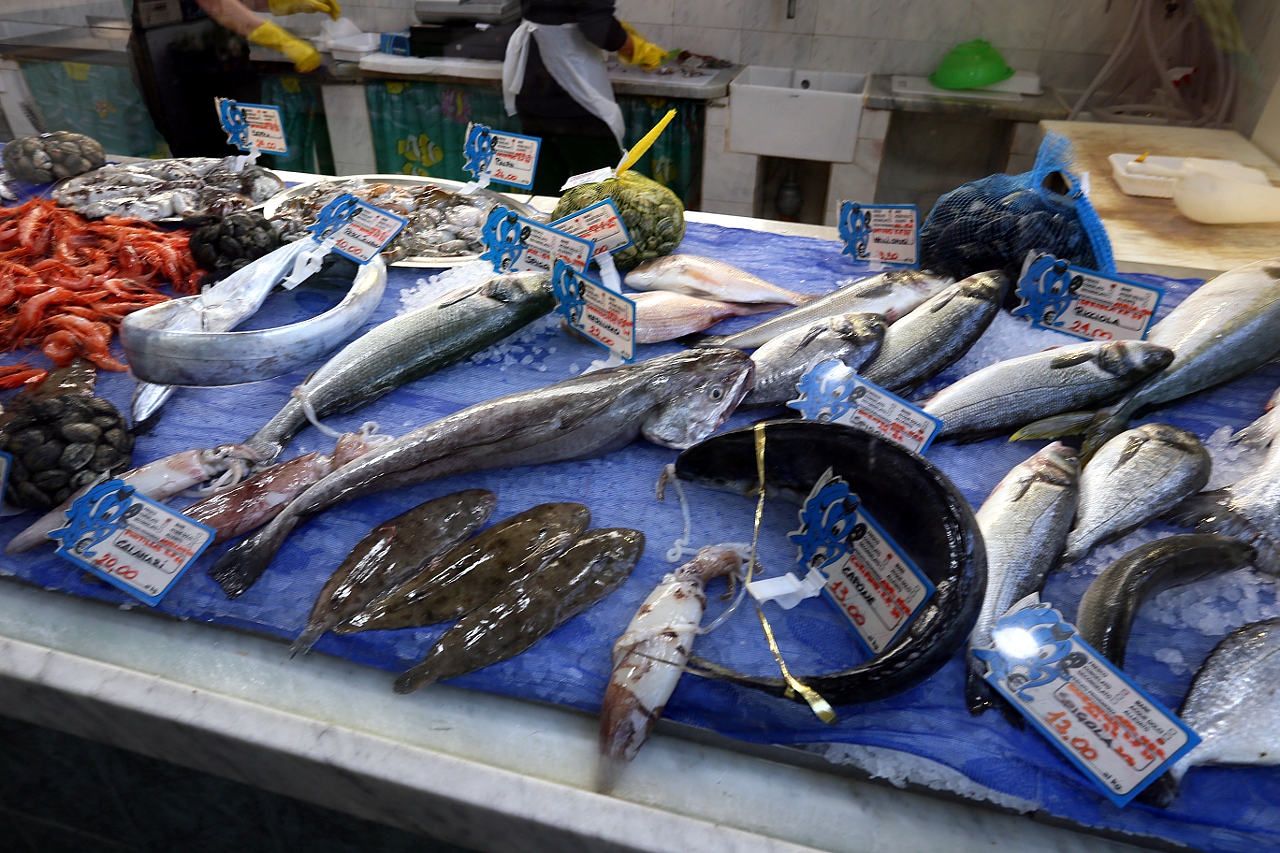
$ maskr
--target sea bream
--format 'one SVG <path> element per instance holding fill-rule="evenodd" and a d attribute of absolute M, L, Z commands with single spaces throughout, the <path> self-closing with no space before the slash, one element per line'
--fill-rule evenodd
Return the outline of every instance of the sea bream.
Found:
<path fill-rule="evenodd" d="M 856 371 L 877 357 L 888 326 L 883 317 L 875 314 L 844 314 L 823 319 L 812 325 L 788 332 L 767 342 L 750 356 L 755 364 L 755 378 L 751 389 L 743 400 L 742 407 L 780 406 L 798 397 L 797 386 L 802 377 L 817 364 L 836 359 Z"/>
<path fill-rule="evenodd" d="M 654 291 L 634 294 L 630 297 L 636 305 L 635 340 L 638 344 L 656 343 L 671 340 L 706 329 L 725 319 L 776 310 L 784 306 L 780 304 L 746 304 L 712 300 L 666 291 Z"/>
<path fill-rule="evenodd" d="M 730 416 L 750 385 L 753 366 L 747 354 L 734 350 L 697 349 L 603 370 L 480 403 L 418 428 L 329 475 L 296 499 L 269 525 L 223 554 L 209 571 L 231 597 L 239 595 L 257 579 L 294 528 L 308 518 L 350 499 L 439 478 L 482 470 L 592 458 L 617 450 L 642 436 L 664 447 L 685 448 L 708 436 Z"/>
<path fill-rule="evenodd" d="M 644 262 L 627 274 L 625 282 L 628 287 L 644 291 L 664 290 L 700 298 L 720 301 L 744 303 L 773 303 L 797 306 L 817 299 L 816 295 L 798 293 L 777 286 L 722 261 L 689 254 L 672 254 Z"/>

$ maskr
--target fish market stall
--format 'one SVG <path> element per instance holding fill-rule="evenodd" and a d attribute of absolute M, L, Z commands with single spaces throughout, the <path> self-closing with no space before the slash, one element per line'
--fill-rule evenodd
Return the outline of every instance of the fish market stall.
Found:
<path fill-rule="evenodd" d="M 973 717 L 965 708 L 965 654 L 955 643 L 922 650 L 940 663 L 934 674 L 871 703 L 836 689 L 838 721 L 824 722 L 804 705 L 750 685 L 779 671 L 755 617 L 746 606 L 696 643 L 700 662 L 742 672 L 742 679 L 683 677 L 667 702 L 657 738 L 614 780 L 611 797 L 596 793 L 598 712 L 613 670 L 610 650 L 649 593 L 699 545 L 752 541 L 756 501 L 703 487 L 711 478 L 694 472 L 682 485 L 689 523 L 674 494 L 659 502 L 652 491 L 665 466 L 677 461 L 674 434 L 710 422 L 742 391 L 742 358 L 727 350 L 688 351 L 674 341 L 643 345 L 638 362 L 729 364 L 676 407 L 644 373 L 585 374 L 602 350 L 565 334 L 552 314 L 354 412 L 320 415 L 328 427 L 347 434 L 403 436 L 432 421 L 509 394 L 540 405 L 539 388 L 591 389 L 590 398 L 627 393 L 659 394 L 642 439 L 613 450 L 608 436 L 582 434 L 612 449 L 593 458 L 458 474 L 364 497 L 303 524 L 262 571 L 227 598 L 228 584 L 206 573 L 212 565 L 241 570 L 225 544 L 210 549 L 154 608 L 87 576 L 52 554 L 49 545 L 3 558 L 13 580 L 0 586 L 0 692 L 8 713 L 482 849 L 761 850 L 1059 849 L 1125 849 L 1121 843 L 1048 825 L 1057 822 L 1129 841 L 1228 851 L 1272 845 L 1280 832 L 1273 815 L 1280 777 L 1272 768 L 1196 768 L 1171 807 L 1113 806 L 1034 730 L 1016 728 L 996 712 Z M 384 522 L 423 502 L 478 488 L 493 493 L 493 522 L 557 501 L 589 509 L 591 527 L 641 530 L 647 546 L 628 580 L 526 651 L 407 697 L 391 694 L 393 675 L 417 665 L 442 635 L 442 626 L 318 634 L 312 652 L 291 658 L 285 644 L 303 632 L 317 595 L 348 552 Z M 1165 706 L 1179 707 L 1196 668 L 1224 633 L 1280 612 L 1270 579 L 1244 568 L 1196 585 L 1161 592 L 1138 614 L 1130 635 L 1126 671 Z M 804 302 L 877 271 L 842 254 L 833 230 L 691 214 L 678 252 L 725 262 L 773 283 L 770 299 Z M 290 402 L 310 366 L 262 382 L 175 390 L 152 430 L 135 435 L 134 463 L 250 440 Z M 1225 440 L 1260 414 L 1280 375 L 1271 365 L 1158 411 L 1159 420 L 1198 436 L 1214 459 L 1213 488 L 1260 463 L 1262 454 Z M 765 606 L 786 666 L 799 675 L 857 670 L 867 660 L 842 615 L 821 598 L 785 611 Z M 1045 447 L 1045 441 L 1009 442 L 1003 437 L 968 443 L 937 442 L 926 457 L 954 487 L 960 526 L 1007 475 Z M 934 392 L 993 364 L 1079 341 L 997 311 L 975 346 L 920 387 Z M 493 276 L 473 264 L 445 271 L 391 266 L 367 329 Z M 1042 595 L 1070 618 L 1093 578 L 1113 560 L 1173 528 L 1147 526 L 1049 575 Z M 244 328 L 252 333 L 331 311 L 341 295 L 321 281 L 270 296 Z M 793 562 L 794 505 L 769 499 L 759 528 L 760 563 L 771 577 Z M 503 458 L 551 419 L 503 413 L 465 423 L 464 434 L 504 429 L 488 452 Z M 333 439 L 304 421 L 281 458 L 336 452 Z M 1138 281 L 1166 289 L 1156 317 L 1166 318 L 1201 282 L 1146 276 Z M 102 372 L 94 393 L 126 411 L 136 382 L 124 373 Z M 1001 811 L 869 785 L 862 774 L 985 801 Z M 914 507 L 887 505 L 876 517 L 893 532 L 934 524 Z M 811 464 L 807 443 L 775 436 L 774 451 Z M 728 430 L 785 413 L 776 407 L 733 413 Z M 35 518 L 31 513 L 0 520 L 0 537 L 9 542 Z M 737 315 L 713 329 L 728 336 L 754 327 L 760 318 Z M 717 579 L 709 585 L 707 619 L 726 611 Z M 941 291 L 937 280 L 913 304 Z"/>

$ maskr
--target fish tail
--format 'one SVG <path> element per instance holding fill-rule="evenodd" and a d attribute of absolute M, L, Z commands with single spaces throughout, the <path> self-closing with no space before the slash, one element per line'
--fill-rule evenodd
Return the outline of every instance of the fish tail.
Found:
<path fill-rule="evenodd" d="M 719 335 L 708 335 L 701 333 L 693 333 L 676 339 L 676 342 L 687 347 L 710 347 L 719 348 L 727 346 L 727 336 Z"/>
<path fill-rule="evenodd" d="M 1179 783 L 1172 772 L 1166 772 L 1157 778 L 1146 788 L 1137 795 L 1135 799 L 1140 803 L 1162 809 L 1168 808 L 1179 793 Z"/>
<path fill-rule="evenodd" d="M 966 704 L 971 715 L 977 717 L 994 708 L 1015 728 L 1021 730 L 1025 728 L 1025 720 L 1010 703 L 1006 700 L 977 672 L 969 668 L 966 672 Z"/>
<path fill-rule="evenodd" d="M 1046 417 L 1023 426 L 1010 437 L 1010 441 L 1050 439 L 1079 434 L 1085 431 L 1094 418 L 1096 413 L 1090 411 L 1076 411 Z"/>
<path fill-rule="evenodd" d="M 611 681 L 607 688 L 602 705 L 599 750 L 603 762 L 613 762 L 618 770 L 633 759 L 663 711 L 661 707 L 653 711 L 645 709 L 636 695 L 627 685 Z"/>
<path fill-rule="evenodd" d="M 318 640 L 326 632 L 327 628 L 323 623 L 309 622 L 305 628 L 292 643 L 290 648 L 291 657 L 308 652 Z"/>
<path fill-rule="evenodd" d="M 598 761 L 595 788 L 596 792 L 603 794 L 609 794 L 613 792 L 623 772 L 629 763 L 628 759 L 601 754 Z"/>
<path fill-rule="evenodd" d="M 432 668 L 427 660 L 398 676 L 393 685 L 394 692 L 403 695 L 407 695 L 439 680 L 432 672 Z"/>
<path fill-rule="evenodd" d="M 249 589 L 266 569 L 297 522 L 293 516 L 282 514 L 269 525 L 225 551 L 208 570 L 208 575 L 220 585 L 228 598 L 234 599 Z"/>
<path fill-rule="evenodd" d="M 1109 407 L 1099 410 L 1088 425 L 1079 457 L 1082 467 L 1105 444 L 1128 428 L 1130 418 L 1137 407 L 1132 401 L 1132 395 Z"/>

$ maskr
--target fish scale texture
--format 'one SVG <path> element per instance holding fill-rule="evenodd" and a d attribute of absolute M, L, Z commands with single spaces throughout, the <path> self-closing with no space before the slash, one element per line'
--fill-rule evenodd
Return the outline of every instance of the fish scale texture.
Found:
<path fill-rule="evenodd" d="M 663 574 L 674 568 L 664 554 L 683 529 L 680 508 L 670 489 L 665 504 L 653 499 L 654 481 L 677 452 L 641 441 L 605 458 L 451 478 L 362 499 L 301 526 L 253 589 L 229 602 L 205 572 L 219 548 L 190 570 L 156 610 L 166 614 L 245 629 L 289 640 L 301 631 L 315 596 L 338 563 L 371 527 L 425 500 L 464 488 L 490 488 L 500 499 L 490 524 L 544 501 L 579 501 L 591 507 L 594 527 L 635 527 L 645 532 L 648 548 L 627 584 L 523 654 L 453 681 L 459 686 L 597 711 L 609 676 L 611 645 Z M 666 710 L 666 717 L 750 741 L 785 743 L 843 742 L 902 750 L 948 765 L 988 788 L 1034 802 L 1048 813 L 1083 825 L 1156 836 L 1211 851 L 1248 851 L 1280 845 L 1280 769 L 1195 769 L 1185 779 L 1183 795 L 1166 814 L 1139 805 L 1117 810 L 1095 790 L 1034 730 L 1017 731 L 995 713 L 971 719 L 964 706 L 961 650 L 931 680 L 892 700 L 842 708 L 838 725 L 825 726 L 805 707 L 734 685 L 690 676 L 682 679 Z M 534 339 L 512 344 L 505 357 L 455 366 L 398 390 L 360 411 L 326 419 L 330 426 L 352 431 L 370 419 L 395 436 L 475 402 L 569 378 L 604 352 L 549 327 Z M 144 462 L 181 450 L 244 440 L 274 413 L 311 368 L 270 381 L 237 387 L 179 390 L 153 432 L 138 437 L 134 460 Z M 1130 671 L 1139 684 L 1176 709 L 1196 668 L 1222 634 L 1248 620 L 1233 597 L 1275 616 L 1274 592 L 1242 575 L 1214 587 L 1231 623 L 1213 635 L 1161 620 L 1150 602 L 1139 616 L 1129 648 Z M 868 269 L 841 256 L 837 243 L 690 223 L 681 251 L 726 260 L 783 287 L 816 294 Z M 790 667 L 798 674 L 836 671 L 863 659 L 841 617 L 819 598 L 788 611 L 766 608 Z M 1166 410 L 1159 417 L 1206 438 L 1224 424 L 1240 428 L 1255 418 L 1280 380 L 1280 368 L 1271 364 L 1253 375 Z M 966 445 L 939 444 L 929 453 L 976 507 L 1009 469 L 1043 446 L 1042 442 L 1009 443 L 1002 439 Z M 315 650 L 398 673 L 417 663 L 446 626 L 322 637 Z M 751 540 L 752 501 L 687 484 L 695 545 Z M 697 642 L 697 653 L 745 672 L 777 674 L 755 618 L 745 610 Z M 123 604 L 133 600 L 108 586 L 89 581 L 47 549 L 4 558 L 3 569 L 44 588 Z M 971 354 L 930 385 L 933 390 L 979 365 L 1076 340 L 1050 331 L 1032 332 L 1004 314 Z M 778 500 L 767 505 L 761 559 L 767 575 L 792 567 L 795 552 L 780 545 L 796 523 L 796 507 Z M 1045 596 L 1071 618 L 1085 587 L 1106 564 L 1096 556 L 1050 576 Z M 271 325 L 324 309 L 338 297 L 304 290 L 271 296 L 253 326 Z M 370 325 L 395 315 L 400 290 L 414 286 L 424 271 L 391 269 L 386 298 Z M 101 372 L 98 393 L 125 409 L 134 384 L 126 375 Z M 285 449 L 285 458 L 313 450 L 329 452 L 334 443 L 309 426 Z M 1168 287 L 1162 317 L 1198 283 L 1141 278 Z M 0 540 L 6 541 L 34 519 L 31 513 L 0 520 Z M 1156 657 L 1178 648 L 1189 667 L 1176 672 Z M 710 586 L 708 620 L 725 607 L 718 580 Z M 738 331 L 769 315 L 724 321 L 715 332 Z M 642 347 L 642 358 L 677 350 L 676 344 Z M 734 416 L 729 428 L 769 414 Z M 1153 536 L 1142 530 L 1126 539 L 1130 546 Z"/>

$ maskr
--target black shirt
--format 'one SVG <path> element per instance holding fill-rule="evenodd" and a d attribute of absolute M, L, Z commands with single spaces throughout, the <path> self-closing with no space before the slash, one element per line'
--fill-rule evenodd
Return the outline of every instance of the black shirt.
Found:
<path fill-rule="evenodd" d="M 522 17 L 535 24 L 557 25 L 576 23 L 587 40 L 607 51 L 616 51 L 626 43 L 627 34 L 614 16 L 615 0 L 521 0 Z M 521 91 L 516 98 L 517 110 L 522 113 L 552 117 L 578 117 L 592 114 L 580 105 L 554 80 L 542 61 L 535 38 L 530 38 L 525 73 Z"/>

